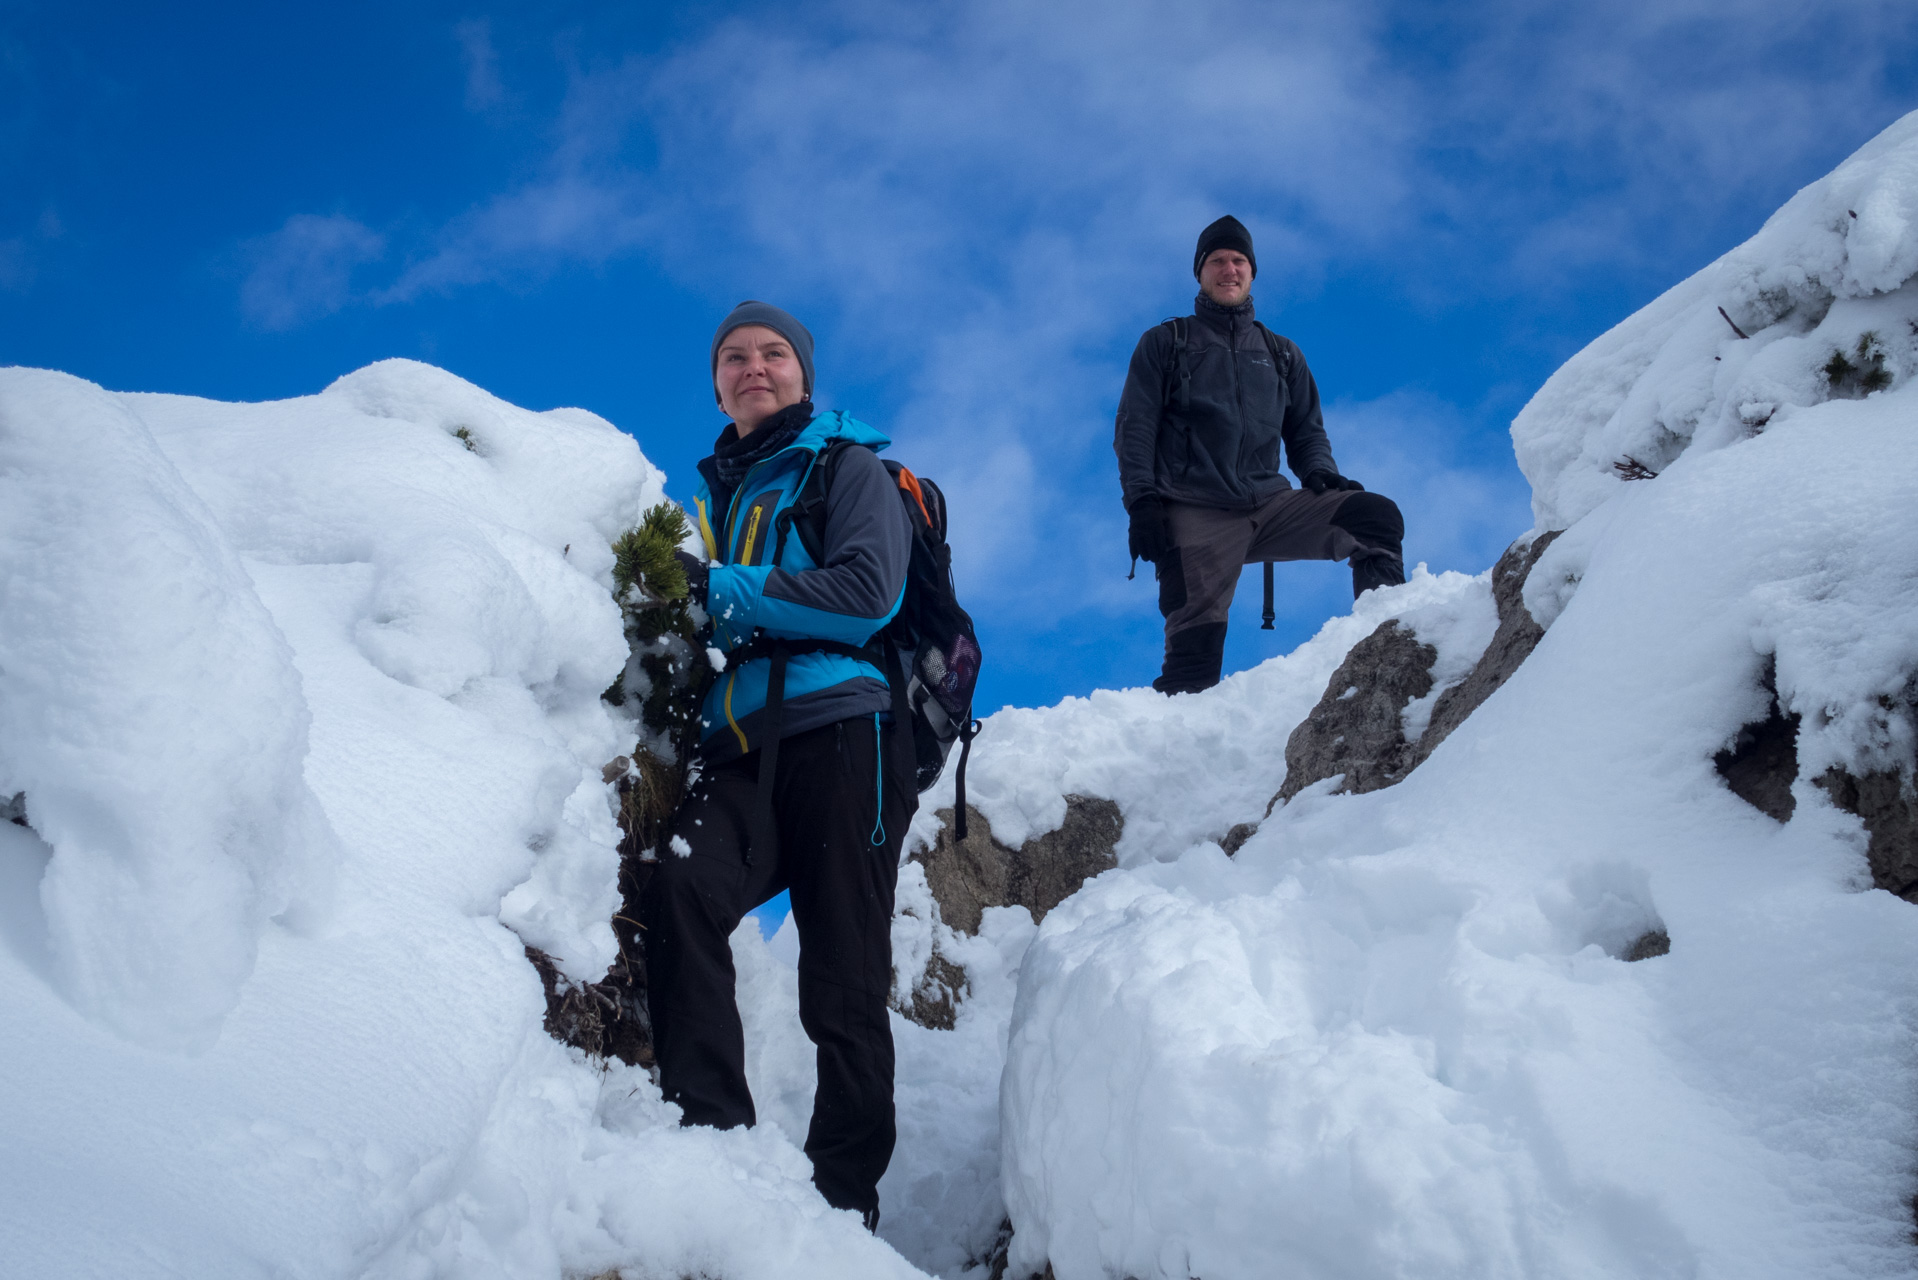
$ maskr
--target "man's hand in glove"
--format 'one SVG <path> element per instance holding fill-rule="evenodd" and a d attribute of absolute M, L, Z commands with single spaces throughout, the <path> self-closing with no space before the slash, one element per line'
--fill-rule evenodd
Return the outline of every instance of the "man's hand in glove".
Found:
<path fill-rule="evenodd" d="M 1129 509 L 1130 524 L 1128 536 L 1129 552 L 1132 556 L 1156 564 L 1172 547 L 1172 539 L 1162 499 L 1155 495 L 1147 495 L 1136 500 Z"/>
<path fill-rule="evenodd" d="M 709 582 L 709 565 L 703 558 L 696 557 L 682 550 L 677 550 L 675 555 L 686 574 L 691 600 L 703 608 L 707 606 Z"/>
<path fill-rule="evenodd" d="M 1360 482 L 1342 476 L 1334 471 L 1322 468 L 1309 473 L 1303 480 L 1304 486 L 1314 494 L 1322 494 L 1328 491 L 1363 491 L 1364 487 Z"/>

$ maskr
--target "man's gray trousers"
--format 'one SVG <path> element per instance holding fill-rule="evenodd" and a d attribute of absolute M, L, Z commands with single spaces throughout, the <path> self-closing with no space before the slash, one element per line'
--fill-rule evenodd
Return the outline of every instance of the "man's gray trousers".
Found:
<path fill-rule="evenodd" d="M 1404 524 L 1396 506 L 1383 496 L 1361 491 L 1330 490 L 1321 494 L 1289 488 L 1273 493 L 1248 512 L 1168 502 L 1166 508 L 1174 548 L 1157 567 L 1161 611 L 1165 618 L 1166 654 L 1164 672 L 1154 686 L 1167 693 L 1195 691 L 1219 682 L 1227 617 L 1243 566 L 1267 561 L 1351 560 L 1355 595 L 1370 587 L 1404 582 L 1401 542 Z"/>

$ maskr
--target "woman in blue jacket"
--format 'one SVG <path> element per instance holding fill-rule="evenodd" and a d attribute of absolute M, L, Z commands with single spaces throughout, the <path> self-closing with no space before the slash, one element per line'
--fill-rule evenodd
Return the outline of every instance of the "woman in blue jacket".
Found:
<path fill-rule="evenodd" d="M 892 699 L 882 668 L 859 652 L 897 613 L 903 595 L 913 536 L 895 483 L 876 455 L 890 440 L 840 411 L 818 413 L 811 402 L 813 338 L 790 314 L 764 303 L 746 301 L 721 322 L 711 349 L 716 399 L 731 421 L 699 468 L 703 481 L 695 506 L 709 564 L 693 574 L 695 594 L 713 618 L 716 646 L 729 656 L 702 707 L 701 772 L 674 821 L 674 835 L 640 902 L 657 1060 L 664 1096 L 682 1108 L 684 1123 L 726 1128 L 754 1123 L 728 938 L 748 911 L 788 889 L 800 941 L 799 1000 L 802 1025 L 817 1048 L 818 1088 L 805 1148 L 824 1199 L 877 1225 L 877 1186 L 894 1146 L 893 1055 L 887 1003 L 892 981 L 890 930 L 899 848 L 917 801 L 907 778 L 886 766 Z M 826 494 L 823 539 L 817 561 L 785 517 L 819 455 L 842 438 L 866 447 L 839 450 Z"/>

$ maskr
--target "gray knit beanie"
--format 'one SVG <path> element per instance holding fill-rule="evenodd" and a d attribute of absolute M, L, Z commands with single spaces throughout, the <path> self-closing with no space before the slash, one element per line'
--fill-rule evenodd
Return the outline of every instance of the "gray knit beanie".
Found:
<path fill-rule="evenodd" d="M 790 344 L 801 365 L 804 393 L 810 395 L 814 384 L 813 339 L 809 331 L 791 314 L 773 305 L 755 300 L 747 300 L 738 304 L 719 325 L 712 342 L 711 365 L 716 380 L 717 359 L 720 346 L 727 335 L 736 328 L 753 325 L 763 326 L 776 332 Z"/>

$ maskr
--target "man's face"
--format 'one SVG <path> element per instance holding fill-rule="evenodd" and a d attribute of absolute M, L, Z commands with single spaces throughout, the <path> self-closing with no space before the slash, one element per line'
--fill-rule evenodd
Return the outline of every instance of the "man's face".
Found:
<path fill-rule="evenodd" d="M 1252 264 L 1245 254 L 1228 248 L 1211 252 L 1200 266 L 1200 287 L 1208 298 L 1222 306 L 1232 307 L 1242 304 L 1249 295 L 1254 275 Z"/>
<path fill-rule="evenodd" d="M 804 396 L 804 373 L 798 357 L 786 339 L 770 328 L 758 325 L 742 325 L 728 333 L 719 347 L 714 379 L 721 408 L 732 420 L 742 438 L 779 410 L 799 402 Z"/>

